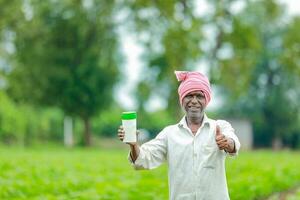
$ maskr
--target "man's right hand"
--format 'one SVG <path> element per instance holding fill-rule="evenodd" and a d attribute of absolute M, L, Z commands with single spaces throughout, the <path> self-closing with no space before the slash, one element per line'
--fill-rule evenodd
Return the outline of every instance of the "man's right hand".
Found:
<path fill-rule="evenodd" d="M 131 151 L 130 154 L 131 158 L 134 163 L 137 158 L 139 154 L 139 146 L 137 142 L 129 142 L 125 144 L 131 145 L 130 146 Z M 123 126 L 120 126 L 118 130 L 118 136 L 121 141 L 123 141 L 125 136 L 125 132 Z M 137 139 L 138 137 L 139 132 L 137 129 Z"/>
<path fill-rule="evenodd" d="M 122 125 L 121 125 L 118 130 L 118 136 L 121 141 L 123 141 L 125 136 L 125 131 Z M 128 144 L 132 146 L 133 146 L 137 145 L 137 142 L 129 142 L 125 143 Z M 137 133 L 137 139 L 138 137 L 139 132 L 137 129 L 136 135 Z"/>

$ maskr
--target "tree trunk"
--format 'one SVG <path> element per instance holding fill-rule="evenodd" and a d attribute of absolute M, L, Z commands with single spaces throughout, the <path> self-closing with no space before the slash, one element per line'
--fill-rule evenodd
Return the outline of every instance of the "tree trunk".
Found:
<path fill-rule="evenodd" d="M 90 120 L 89 118 L 85 118 L 83 119 L 84 123 L 84 138 L 85 146 L 90 146 L 91 144 L 91 139 L 90 124 Z"/>
<path fill-rule="evenodd" d="M 64 121 L 64 143 L 66 147 L 72 147 L 73 145 L 73 125 L 72 118 L 69 116 L 65 116 Z"/>
<path fill-rule="evenodd" d="M 283 145 L 282 146 L 282 141 L 280 136 L 275 136 L 272 141 L 272 149 L 275 150 L 281 150 Z"/>

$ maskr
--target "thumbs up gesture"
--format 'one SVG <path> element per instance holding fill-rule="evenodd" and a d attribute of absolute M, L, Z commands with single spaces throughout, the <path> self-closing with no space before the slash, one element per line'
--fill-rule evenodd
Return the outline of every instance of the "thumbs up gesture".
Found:
<path fill-rule="evenodd" d="M 216 134 L 215 139 L 218 146 L 220 150 L 225 150 L 226 152 L 233 153 L 235 152 L 234 142 L 233 139 L 227 137 L 223 134 L 222 134 L 219 126 L 217 124 L 216 129 Z"/>

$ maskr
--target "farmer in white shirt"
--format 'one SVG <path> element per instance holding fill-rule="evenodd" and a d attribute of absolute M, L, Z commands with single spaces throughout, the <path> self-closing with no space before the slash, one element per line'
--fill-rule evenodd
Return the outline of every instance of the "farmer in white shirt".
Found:
<path fill-rule="evenodd" d="M 128 143 L 131 149 L 129 159 L 135 169 L 152 169 L 161 165 L 162 163 L 167 162 L 168 166 L 169 190 L 169 196 L 171 200 L 229 200 L 225 170 L 225 159 L 228 154 L 232 156 L 237 155 L 240 145 L 239 141 L 232 127 L 227 121 L 221 120 L 214 120 L 207 117 L 204 111 L 211 98 L 211 93 L 210 84 L 208 78 L 199 72 L 185 72 L 175 71 L 178 81 L 181 81 L 178 91 L 181 106 L 185 112 L 185 115 L 178 124 L 167 126 L 152 140 L 140 146 L 136 143 Z M 118 134 L 119 139 L 123 140 L 125 134 L 122 126 L 119 127 Z"/>

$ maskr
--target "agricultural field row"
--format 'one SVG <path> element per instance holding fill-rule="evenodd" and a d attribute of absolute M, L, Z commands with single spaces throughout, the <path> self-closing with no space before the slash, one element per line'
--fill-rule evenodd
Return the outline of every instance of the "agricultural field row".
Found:
<path fill-rule="evenodd" d="M 167 166 L 165 165 L 151 171 L 135 171 L 129 164 L 127 159 L 128 151 L 124 150 L 75 149 L 69 150 L 60 148 L 40 149 L 29 149 L 29 150 L 10 148 L 0 148 L 0 199 L 28 199 L 37 200 L 44 199 L 55 200 L 74 199 L 91 200 L 95 199 L 112 200 L 119 199 L 130 200 L 141 199 L 145 200 L 149 199 L 164 200 L 168 198 Z M 239 156 L 235 158 L 228 158 L 226 163 L 228 184 L 230 195 L 232 200 L 242 200 L 265 199 L 272 194 L 287 190 L 300 184 L 300 152 L 295 152 L 285 151 L 281 152 L 263 151 L 254 151 L 252 152 L 240 152 Z"/>

